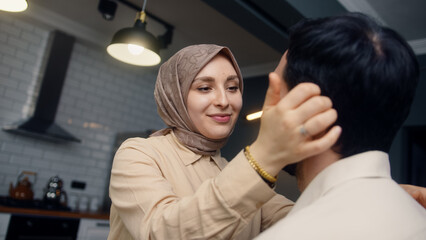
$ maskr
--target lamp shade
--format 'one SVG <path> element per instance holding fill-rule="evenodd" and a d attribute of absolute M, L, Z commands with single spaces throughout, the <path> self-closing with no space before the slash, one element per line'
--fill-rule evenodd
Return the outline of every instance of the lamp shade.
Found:
<path fill-rule="evenodd" d="M 0 10 L 11 12 L 20 12 L 26 10 L 28 6 L 28 4 L 26 0 L 0 0 Z"/>
<path fill-rule="evenodd" d="M 151 66 L 156 65 L 160 63 L 161 59 L 159 55 L 159 43 L 157 39 L 150 33 L 146 31 L 146 24 L 138 19 L 135 23 L 133 27 L 129 28 L 124 28 L 119 31 L 114 35 L 110 45 L 107 48 L 107 52 L 113 57 L 123 62 L 130 64 L 141 66 Z"/>

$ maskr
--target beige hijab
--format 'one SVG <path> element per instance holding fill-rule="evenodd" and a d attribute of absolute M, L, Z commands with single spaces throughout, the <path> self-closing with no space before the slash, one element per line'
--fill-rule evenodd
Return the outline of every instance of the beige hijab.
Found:
<path fill-rule="evenodd" d="M 187 109 L 186 102 L 190 87 L 195 77 L 208 62 L 219 53 L 225 54 L 231 61 L 235 69 L 240 80 L 240 88 L 242 92 L 243 86 L 242 79 L 240 70 L 234 57 L 230 50 L 226 47 L 209 44 L 187 46 L 174 55 L 160 67 L 159 73 L 157 79 L 154 94 L 156 100 L 158 113 L 168 127 L 152 134 L 151 136 L 165 135 L 171 131 L 173 131 L 180 142 L 196 153 L 204 155 L 214 155 L 216 151 L 225 145 L 228 138 L 216 140 L 210 139 L 199 133 L 189 116 Z"/>

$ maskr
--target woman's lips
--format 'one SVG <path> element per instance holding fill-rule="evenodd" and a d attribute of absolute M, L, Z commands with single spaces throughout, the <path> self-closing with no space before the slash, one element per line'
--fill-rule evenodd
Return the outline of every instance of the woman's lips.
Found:
<path fill-rule="evenodd" d="M 230 117 L 232 116 L 229 115 L 211 115 L 210 117 L 217 122 L 224 123 L 225 123 L 230 121 Z"/>

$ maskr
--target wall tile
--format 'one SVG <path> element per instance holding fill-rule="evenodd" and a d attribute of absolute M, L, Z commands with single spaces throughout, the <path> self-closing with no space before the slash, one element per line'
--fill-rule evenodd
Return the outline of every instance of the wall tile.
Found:
<path fill-rule="evenodd" d="M 29 43 L 28 42 L 16 37 L 9 36 L 7 44 L 11 45 L 9 46 L 14 46 L 18 48 L 19 49 L 25 50 L 29 47 Z"/>
<path fill-rule="evenodd" d="M 113 155 L 112 149 L 116 134 L 122 132 L 140 131 L 163 128 L 163 124 L 157 114 L 153 95 L 156 73 L 152 70 L 123 64 L 111 58 L 103 48 L 85 44 L 77 39 L 72 54 L 56 116 L 56 123 L 80 139 L 83 143 L 57 143 L 11 134 L 0 130 L 0 195 L 8 195 L 9 181 L 15 183 L 20 171 L 27 170 L 36 171 L 38 175 L 34 188 L 35 198 L 41 198 L 49 178 L 57 174 L 63 179 L 65 191 L 102 200 L 106 195 L 107 182 Z M 30 113 L 38 94 L 37 90 L 43 73 L 41 68 L 49 35 L 49 29 L 45 29 L 42 24 L 15 19 L 12 15 L 0 15 L 0 124 L 8 125 L 19 120 Z M 84 181 L 87 185 L 85 190 L 71 189 L 70 185 L 73 180 Z"/>

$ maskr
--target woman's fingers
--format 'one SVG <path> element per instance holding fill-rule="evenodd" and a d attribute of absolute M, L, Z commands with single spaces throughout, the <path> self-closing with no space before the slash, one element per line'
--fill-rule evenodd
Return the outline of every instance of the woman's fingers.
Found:
<path fill-rule="evenodd" d="M 323 112 L 331 109 L 332 107 L 332 102 L 328 97 L 322 96 L 314 96 L 308 99 L 308 100 L 297 107 L 293 112 L 293 120 L 297 123 L 303 123 L 309 120 L 313 117 Z"/>
<path fill-rule="evenodd" d="M 303 144 L 301 144 L 300 149 L 301 155 L 299 160 L 318 154 L 319 154 L 331 148 L 337 141 L 342 131 L 340 126 L 335 126 L 329 130 L 326 134 L 318 138 L 313 139 L 309 141 L 307 141 Z"/>
<path fill-rule="evenodd" d="M 251 146 L 251 154 L 266 171 L 273 175 L 277 174 L 285 165 L 300 161 L 305 158 L 325 151 L 334 145 L 340 135 L 341 128 L 336 126 L 327 131 L 337 119 L 337 113 L 332 107 L 330 99 L 320 95 L 320 90 L 317 85 L 310 83 L 302 83 L 293 88 L 288 94 L 277 103 L 275 103 L 277 94 L 277 85 L 271 85 L 272 89 L 268 89 L 269 97 L 265 101 L 265 106 L 257 139 Z M 277 80 L 275 74 L 270 74 L 272 81 Z"/>
<path fill-rule="evenodd" d="M 270 73 L 269 76 L 269 85 L 266 94 L 264 102 L 263 111 L 264 111 L 277 104 L 281 99 L 280 93 L 282 88 L 283 82 L 277 73 Z"/>
<path fill-rule="evenodd" d="M 316 96 L 320 95 L 321 91 L 319 87 L 315 84 L 305 82 L 307 83 L 303 83 L 299 84 L 290 91 L 288 93 L 278 104 L 280 108 L 282 108 L 284 111 L 294 109 L 298 107 L 307 100 L 314 96 Z"/>
<path fill-rule="evenodd" d="M 325 111 L 314 116 L 306 121 L 303 125 L 304 129 L 306 133 L 303 135 L 313 137 L 323 132 L 327 129 L 334 123 L 336 122 L 338 115 L 337 116 L 337 111 L 334 109 L 329 109 Z"/>

